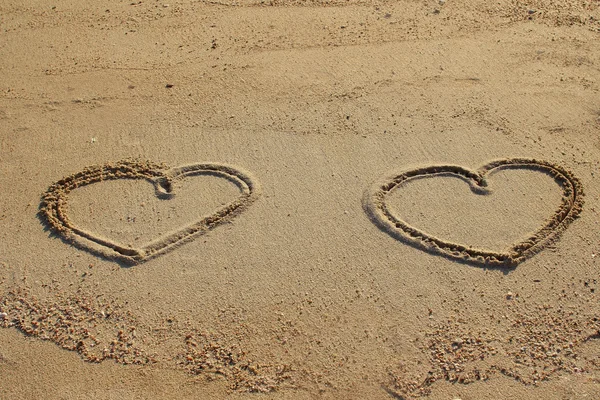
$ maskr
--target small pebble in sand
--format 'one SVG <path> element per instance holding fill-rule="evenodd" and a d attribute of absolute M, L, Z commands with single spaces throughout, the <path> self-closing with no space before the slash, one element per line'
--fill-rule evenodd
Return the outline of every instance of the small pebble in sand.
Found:
<path fill-rule="evenodd" d="M 0 320 L 5 320 L 6 318 L 7 320 L 8 314 L 4 312 L 0 312 Z"/>
<path fill-rule="evenodd" d="M 506 299 L 508 300 L 512 300 L 514 298 L 514 294 L 513 293 L 509 291 L 506 295 Z"/>

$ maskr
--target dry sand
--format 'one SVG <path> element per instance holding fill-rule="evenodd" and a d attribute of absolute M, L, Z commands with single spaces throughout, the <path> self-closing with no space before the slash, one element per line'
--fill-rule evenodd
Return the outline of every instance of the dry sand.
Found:
<path fill-rule="evenodd" d="M 102 1 L 58 0 L 54 2 L 3 0 L 0 5 L 0 326 L 0 399 L 195 399 L 199 398 L 266 399 L 414 399 L 569 399 L 600 398 L 600 230 L 600 3 L 594 0 L 489 2 L 476 0 L 418 1 Z M 495 160 L 535 159 L 516 168 L 485 169 Z M 419 171 L 415 179 L 399 179 L 406 171 Z"/>

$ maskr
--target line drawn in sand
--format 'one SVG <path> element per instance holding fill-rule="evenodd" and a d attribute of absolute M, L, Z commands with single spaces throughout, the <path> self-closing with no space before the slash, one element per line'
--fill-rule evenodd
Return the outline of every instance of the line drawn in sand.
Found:
<path fill-rule="evenodd" d="M 366 191 L 363 198 L 363 208 L 371 220 L 381 229 L 393 237 L 422 250 L 452 259 L 483 266 L 513 268 L 542 250 L 558 237 L 581 212 L 583 204 L 583 189 L 579 180 L 569 171 L 559 166 L 546 161 L 522 158 L 512 158 L 492 161 L 476 170 L 471 170 L 457 165 L 437 165 L 421 167 L 405 171 L 377 182 Z M 429 234 L 410 225 L 392 212 L 385 201 L 393 190 L 399 190 L 403 185 L 412 180 L 434 176 L 451 176 L 459 178 L 467 182 L 474 193 L 482 195 L 489 194 L 487 175 L 502 169 L 525 169 L 537 171 L 551 176 L 563 192 L 560 206 L 548 220 L 536 231 L 520 242 L 512 245 L 504 251 L 494 251 L 475 248 L 462 244 L 450 242 Z"/>
<path fill-rule="evenodd" d="M 163 164 L 136 160 L 123 160 L 115 163 L 89 167 L 78 173 L 66 177 L 51 185 L 43 195 L 39 210 L 39 214 L 43 222 L 64 240 L 86 250 L 106 258 L 133 264 L 138 264 L 170 251 L 195 238 L 230 220 L 244 210 L 259 197 L 260 188 L 256 180 L 248 173 L 228 165 L 215 163 L 199 163 L 170 168 Z M 153 184 L 156 196 L 163 199 L 168 199 L 175 195 L 173 183 L 198 175 L 210 175 L 227 179 L 238 187 L 241 193 L 238 198 L 206 216 L 201 216 L 194 222 L 167 234 L 138 248 L 123 245 L 80 228 L 71 221 L 68 212 L 68 194 L 76 188 L 108 180 L 128 179 L 145 180 Z"/>

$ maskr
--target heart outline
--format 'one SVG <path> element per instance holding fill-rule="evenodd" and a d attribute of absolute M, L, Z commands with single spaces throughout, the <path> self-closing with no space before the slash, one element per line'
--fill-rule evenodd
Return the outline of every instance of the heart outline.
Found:
<path fill-rule="evenodd" d="M 524 158 L 509 158 L 491 161 L 474 171 L 457 165 L 436 165 L 413 168 L 378 180 L 363 195 L 363 208 L 368 216 L 379 228 L 393 237 L 424 251 L 451 259 L 482 266 L 514 268 L 520 263 L 536 254 L 558 238 L 573 220 L 579 216 L 584 202 L 584 192 L 580 181 L 569 171 L 553 163 L 541 160 Z M 409 180 L 438 175 L 451 175 L 462 179 L 468 183 L 472 191 L 481 194 L 488 193 L 486 176 L 493 171 L 502 169 L 525 169 L 536 170 L 550 175 L 562 189 L 563 193 L 561 204 L 551 217 L 544 222 L 542 226 L 526 238 L 512 245 L 504 251 L 493 251 L 471 247 L 438 238 L 414 227 L 392 213 L 385 202 L 386 196 Z"/>
<path fill-rule="evenodd" d="M 132 264 L 139 264 L 172 250 L 230 220 L 244 210 L 260 196 L 260 187 L 256 180 L 247 172 L 226 164 L 214 163 L 198 163 L 169 168 L 164 164 L 159 164 L 148 161 L 132 160 L 127 159 L 110 164 L 88 167 L 82 171 L 66 177 L 51 185 L 47 191 L 43 194 L 39 209 L 39 214 L 43 222 L 64 240 L 79 247 L 108 259 L 112 259 Z M 76 188 L 108 180 L 130 179 L 147 181 L 154 185 L 156 196 L 160 198 L 172 198 L 173 183 L 195 175 L 211 175 L 224 178 L 235 184 L 242 194 L 231 202 L 219 208 L 211 214 L 203 216 L 190 224 L 163 235 L 137 248 L 124 246 L 112 240 L 104 238 L 80 228 L 71 221 L 68 215 L 68 194 Z"/>

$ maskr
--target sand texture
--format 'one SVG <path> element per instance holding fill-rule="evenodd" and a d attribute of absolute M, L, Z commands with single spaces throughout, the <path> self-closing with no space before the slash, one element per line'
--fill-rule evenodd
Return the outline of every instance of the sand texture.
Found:
<path fill-rule="evenodd" d="M 486 2 L 478 0 L 414 1 L 117 1 L 58 0 L 54 2 L 6 0 L 0 3 L 0 399 L 535 399 L 597 399 L 600 391 L 600 2 L 591 0 Z"/>

